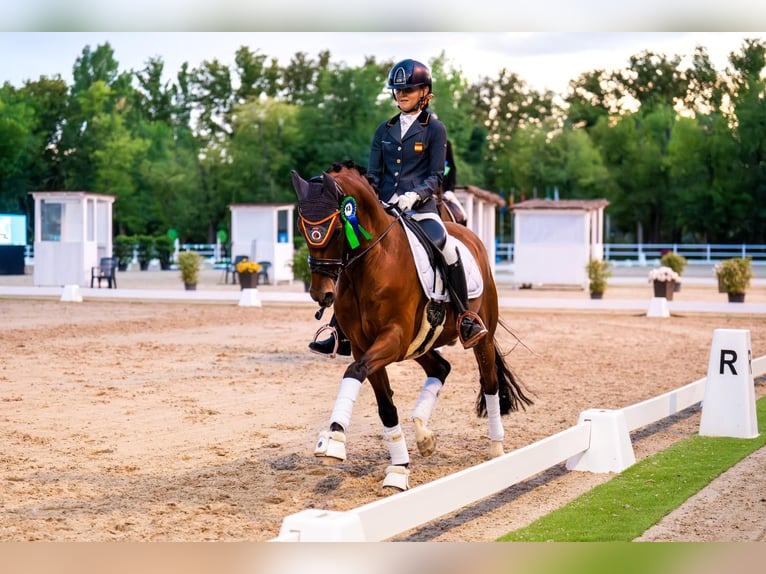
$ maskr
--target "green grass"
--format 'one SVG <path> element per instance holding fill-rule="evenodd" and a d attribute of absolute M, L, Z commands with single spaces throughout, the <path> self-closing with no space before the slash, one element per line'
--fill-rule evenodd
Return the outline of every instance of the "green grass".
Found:
<path fill-rule="evenodd" d="M 639 536 L 658 521 L 739 461 L 766 444 L 766 396 L 756 402 L 759 436 L 753 439 L 692 436 L 659 453 L 637 463 L 563 507 L 539 519 L 526 527 L 506 534 L 498 541 L 536 542 L 543 541 L 571 542 L 575 541 L 628 542 Z"/>

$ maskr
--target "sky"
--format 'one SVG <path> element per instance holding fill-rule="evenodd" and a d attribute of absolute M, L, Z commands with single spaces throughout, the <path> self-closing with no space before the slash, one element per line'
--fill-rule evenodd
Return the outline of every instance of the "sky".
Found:
<path fill-rule="evenodd" d="M 297 51 L 315 58 L 321 50 L 330 50 L 332 62 L 343 62 L 351 66 L 361 65 L 366 56 L 374 56 L 378 61 L 414 58 L 425 63 L 444 52 L 449 65 L 462 72 L 470 82 L 484 76 L 495 77 L 502 68 L 517 74 L 535 90 L 549 89 L 558 94 L 565 94 L 569 81 L 586 72 L 597 69 L 617 69 L 626 66 L 630 56 L 647 50 L 672 56 L 690 57 L 698 45 L 706 47 L 718 71 L 727 68 L 729 54 L 740 50 L 745 38 L 757 38 L 766 41 L 766 32 L 416 32 L 198 32 L 194 31 L 146 32 L 112 32 L 0 31 L 0 83 L 9 82 L 18 87 L 25 81 L 58 74 L 69 83 L 73 65 L 87 45 L 94 49 L 108 41 L 122 70 L 141 69 L 150 57 L 162 57 L 166 72 L 173 78 L 184 61 L 194 68 L 204 61 L 216 59 L 232 66 L 236 50 L 243 45 L 258 53 L 277 58 L 284 66 Z"/>

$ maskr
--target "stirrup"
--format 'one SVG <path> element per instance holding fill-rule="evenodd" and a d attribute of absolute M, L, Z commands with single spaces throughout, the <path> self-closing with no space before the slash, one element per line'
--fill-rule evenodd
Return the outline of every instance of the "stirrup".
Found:
<path fill-rule="evenodd" d="M 324 357 L 333 358 L 337 356 L 339 345 L 339 339 L 337 331 L 335 327 L 328 323 L 318 328 L 314 335 L 313 339 L 309 346 L 310 351 L 316 354 Z M 328 353 L 323 352 L 312 347 L 312 344 L 317 343 L 320 335 L 326 331 L 330 331 L 330 336 L 334 341 L 333 349 Z"/>
<path fill-rule="evenodd" d="M 340 339 L 338 330 L 330 322 L 317 330 L 312 341 L 309 345 L 310 351 L 321 356 L 329 358 L 334 358 L 338 355 L 351 356 L 351 341 L 346 338 Z M 333 348 L 327 352 L 316 348 L 318 345 L 325 344 L 326 340 L 319 342 L 317 340 L 320 334 L 325 331 L 330 331 L 330 335 L 328 338 L 333 340 Z"/>
<path fill-rule="evenodd" d="M 486 336 L 488 332 L 481 319 L 478 314 L 470 310 L 467 310 L 458 316 L 457 325 L 458 334 L 464 349 L 472 349 L 482 338 Z M 462 324 L 464 319 L 468 319 L 473 323 L 474 327 L 478 327 L 478 331 L 466 340 L 463 335 Z"/>

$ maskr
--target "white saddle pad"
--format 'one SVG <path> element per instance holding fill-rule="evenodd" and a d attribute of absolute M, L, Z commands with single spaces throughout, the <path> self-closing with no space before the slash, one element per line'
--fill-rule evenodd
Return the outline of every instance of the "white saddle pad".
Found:
<path fill-rule="evenodd" d="M 450 301 L 450 296 L 440 273 L 436 272 L 430 264 L 424 247 L 413 232 L 402 222 L 403 227 L 406 231 L 410 246 L 416 265 L 420 282 L 426 296 L 436 301 Z M 469 300 L 479 297 L 483 291 L 483 282 L 479 268 L 473 255 L 462 242 L 453 237 L 453 239 L 458 246 L 458 251 L 463 264 L 466 276 L 467 289 Z"/>

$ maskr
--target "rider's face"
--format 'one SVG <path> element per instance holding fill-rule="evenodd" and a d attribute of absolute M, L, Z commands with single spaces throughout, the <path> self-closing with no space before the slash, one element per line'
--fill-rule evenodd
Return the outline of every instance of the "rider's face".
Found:
<path fill-rule="evenodd" d="M 410 112 L 418 110 L 418 106 L 420 99 L 426 95 L 426 88 L 420 87 L 409 87 L 411 88 L 395 89 L 394 91 L 397 103 L 400 109 L 406 112 Z"/>

